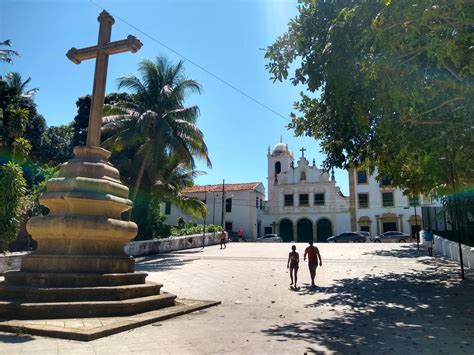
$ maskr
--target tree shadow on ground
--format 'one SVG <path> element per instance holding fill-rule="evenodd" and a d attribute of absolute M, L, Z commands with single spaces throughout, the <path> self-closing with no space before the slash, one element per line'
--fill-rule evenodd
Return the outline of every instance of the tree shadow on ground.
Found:
<path fill-rule="evenodd" d="M 376 250 L 368 252 L 365 252 L 361 255 L 370 255 L 387 257 L 410 258 L 418 258 L 427 255 L 427 251 L 422 247 L 420 247 L 420 250 L 417 250 L 416 243 L 415 245 L 409 244 L 401 244 L 397 249 L 393 248 L 388 250 Z"/>
<path fill-rule="evenodd" d="M 165 255 L 159 255 L 142 258 L 136 263 L 135 270 L 138 271 L 146 271 L 150 272 L 163 271 L 169 270 L 181 267 L 186 264 L 187 264 L 199 259 L 197 258 L 181 258 L 177 255 L 167 254 Z"/>
<path fill-rule="evenodd" d="M 5 343 L 17 344 L 24 343 L 35 340 L 35 338 L 31 336 L 22 334 L 0 334 L 0 343 Z"/>
<path fill-rule="evenodd" d="M 304 305 L 315 310 L 315 317 L 306 321 L 283 324 L 277 324 L 262 332 L 279 340 L 303 340 L 309 344 L 306 351 L 318 353 L 321 346 L 330 351 L 341 353 L 414 353 L 418 352 L 439 353 L 471 353 L 474 346 L 474 308 L 473 304 L 474 284 L 473 280 L 460 281 L 459 276 L 453 273 L 451 266 L 441 263 L 428 267 L 424 272 L 399 274 L 392 273 L 380 276 L 370 274 L 363 278 L 339 279 L 335 284 L 322 290 L 316 302 Z"/>

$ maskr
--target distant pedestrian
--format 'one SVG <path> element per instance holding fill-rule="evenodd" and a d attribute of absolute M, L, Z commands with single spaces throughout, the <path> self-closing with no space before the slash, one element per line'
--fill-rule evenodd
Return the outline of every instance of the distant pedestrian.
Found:
<path fill-rule="evenodd" d="M 433 249 L 434 239 L 434 235 L 432 231 L 429 227 L 427 227 L 424 232 L 424 243 L 428 251 L 429 256 L 433 256 Z"/>
<path fill-rule="evenodd" d="M 226 231 L 224 230 L 222 230 L 220 234 L 220 249 L 223 249 L 223 245 L 225 250 L 226 247 L 226 238 L 227 240 Z"/>
<path fill-rule="evenodd" d="M 237 236 L 238 234 L 238 241 L 241 242 L 242 242 L 243 236 L 243 230 L 240 226 L 238 229 Z"/>
<path fill-rule="evenodd" d="M 317 247 L 313 246 L 313 241 L 309 241 L 309 245 L 305 250 L 304 256 L 304 260 L 306 261 L 306 257 L 308 254 L 308 265 L 311 278 L 311 287 L 315 287 L 315 283 L 314 281 L 316 274 L 316 269 L 318 265 L 318 258 L 319 260 L 319 266 L 322 266 L 322 260 L 319 251 Z"/>
<path fill-rule="evenodd" d="M 295 290 L 297 287 L 297 276 L 299 265 L 299 254 L 296 250 L 296 246 L 294 244 L 291 248 L 292 250 L 289 254 L 288 258 L 287 267 L 288 269 L 289 267 L 291 283 L 289 287 L 294 286 Z M 294 278 L 293 276 L 294 273 Z"/>

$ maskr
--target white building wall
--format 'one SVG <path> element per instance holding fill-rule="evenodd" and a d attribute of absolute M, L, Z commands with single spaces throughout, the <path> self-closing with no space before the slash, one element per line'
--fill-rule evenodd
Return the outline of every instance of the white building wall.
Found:
<path fill-rule="evenodd" d="M 232 227 L 231 231 L 236 232 L 240 226 L 246 239 L 253 240 L 258 237 L 258 222 L 261 221 L 262 211 L 260 208 L 260 200 L 264 201 L 264 188 L 261 183 L 256 190 L 225 191 L 225 199 L 232 198 L 232 205 L 231 212 L 226 212 L 226 203 L 222 204 L 222 192 L 211 191 L 206 193 L 202 192 L 190 192 L 186 193 L 187 196 L 207 201 L 206 205 L 207 209 L 206 224 L 222 225 L 222 212 L 224 208 L 224 227 L 226 222 L 232 223 Z M 187 221 L 192 221 L 198 224 L 202 224 L 204 219 L 196 219 L 183 212 L 173 204 L 171 208 L 170 214 L 165 215 L 166 217 L 165 224 L 176 225 L 179 217 L 183 217 Z M 166 211 L 164 202 L 161 207 L 161 212 Z M 257 196 L 259 200 L 259 207 L 256 209 L 256 200 Z"/>
<path fill-rule="evenodd" d="M 357 178 L 357 170 L 349 170 L 349 174 L 353 174 L 355 197 L 355 214 L 357 230 L 360 230 L 362 225 L 368 225 L 364 221 L 368 217 L 370 220 L 370 233 L 374 236 L 383 232 L 383 222 L 396 222 L 396 229 L 401 232 L 411 234 L 411 226 L 415 224 L 415 208 L 409 205 L 408 196 L 404 195 L 403 190 L 387 186 L 380 186 L 380 182 L 375 179 L 377 172 L 376 170 L 370 177 L 367 173 L 368 182 L 364 184 L 359 184 Z M 416 213 L 418 220 L 418 225 L 422 228 L 421 213 L 421 206 L 428 205 L 432 205 L 430 199 L 425 196 L 420 195 L 419 198 L 420 205 L 416 206 Z M 383 207 L 382 192 L 393 192 L 394 200 L 393 206 L 387 207 Z M 364 208 L 360 207 L 359 202 L 359 193 L 369 193 L 369 208 Z"/>

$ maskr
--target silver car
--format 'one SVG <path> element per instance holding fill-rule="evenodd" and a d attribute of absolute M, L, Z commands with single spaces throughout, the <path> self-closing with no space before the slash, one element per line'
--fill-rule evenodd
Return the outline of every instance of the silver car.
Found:
<path fill-rule="evenodd" d="M 407 234 L 401 232 L 395 231 L 389 231 L 383 233 L 378 236 L 376 236 L 369 239 L 373 242 L 395 242 L 404 243 L 410 241 L 411 241 L 411 237 Z"/>
<path fill-rule="evenodd" d="M 256 242 L 282 242 L 282 238 L 277 234 L 267 234 L 263 236 L 256 239 Z"/>

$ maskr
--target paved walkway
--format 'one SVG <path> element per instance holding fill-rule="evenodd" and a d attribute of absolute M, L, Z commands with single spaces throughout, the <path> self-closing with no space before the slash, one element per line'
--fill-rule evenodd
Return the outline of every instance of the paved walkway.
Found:
<path fill-rule="evenodd" d="M 315 289 L 308 288 L 309 274 L 305 265 L 301 262 L 299 276 L 300 290 L 289 290 L 289 276 L 286 269 L 286 258 L 290 244 L 230 243 L 225 251 L 216 246 L 179 252 L 141 260 L 138 270 L 149 272 L 149 280 L 164 283 L 164 289 L 183 298 L 222 300 L 222 305 L 87 343 L 38 337 L 0 333 L 0 354 L 130 354 L 195 354 L 210 353 L 261 354 L 303 353 L 444 354 L 474 354 L 474 274 L 467 272 L 468 280 L 461 284 L 459 278 L 459 268 L 456 264 L 438 257 L 428 258 L 423 250 L 417 253 L 416 248 L 408 244 L 319 244 L 323 260 L 323 268 L 318 268 Z M 306 245 L 296 244 L 301 256 Z"/>

